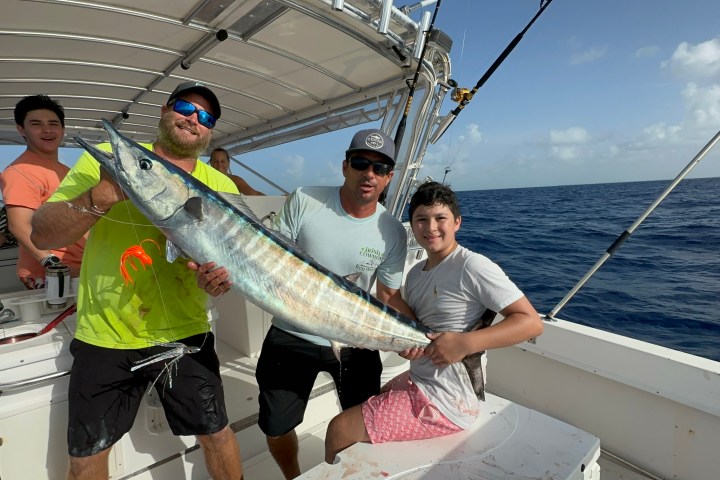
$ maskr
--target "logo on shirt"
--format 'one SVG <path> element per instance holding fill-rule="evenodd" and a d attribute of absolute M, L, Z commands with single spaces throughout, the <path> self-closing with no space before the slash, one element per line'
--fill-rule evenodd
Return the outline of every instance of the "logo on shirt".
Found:
<path fill-rule="evenodd" d="M 374 272 L 383 260 L 383 253 L 379 250 L 374 248 L 368 247 L 362 247 L 360 250 L 359 255 L 367 259 L 365 261 L 358 263 L 355 267 L 357 272 Z"/>

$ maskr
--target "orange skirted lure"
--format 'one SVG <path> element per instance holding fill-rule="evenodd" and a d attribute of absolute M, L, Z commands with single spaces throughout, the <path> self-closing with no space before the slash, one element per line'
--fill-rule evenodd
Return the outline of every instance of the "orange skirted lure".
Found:
<path fill-rule="evenodd" d="M 122 255 L 120 261 L 120 266 L 121 274 L 126 286 L 134 282 L 126 267 L 126 261 L 129 259 L 130 266 L 136 271 L 138 271 L 135 261 L 137 258 L 144 269 L 146 265 L 152 265 L 152 259 L 145 251 L 142 246 L 143 243 L 147 241 L 154 243 L 157 247 L 159 252 L 161 251 L 157 242 L 151 239 L 145 239 L 138 245 L 132 246 L 125 250 Z"/>

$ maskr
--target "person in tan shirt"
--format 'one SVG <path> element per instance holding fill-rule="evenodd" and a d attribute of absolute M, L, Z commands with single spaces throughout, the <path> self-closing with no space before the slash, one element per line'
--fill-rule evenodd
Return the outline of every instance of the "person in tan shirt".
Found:
<path fill-rule="evenodd" d="M 236 175 L 233 175 L 230 171 L 230 161 L 228 152 L 222 148 L 216 148 L 211 153 L 209 163 L 212 167 L 229 177 L 237 187 L 240 193 L 247 195 L 266 195 L 263 193 L 256 190 L 252 187 L 242 178 Z"/>
<path fill-rule="evenodd" d="M 30 240 L 31 228 L 31 218 L 35 210 L 51 196 L 70 169 L 59 161 L 58 150 L 63 140 L 65 131 L 64 112 L 61 106 L 46 95 L 32 95 L 24 98 L 17 103 L 14 112 L 17 131 L 26 139 L 27 149 L 0 174 L 0 186 L 6 207 L 9 230 L 16 238 L 19 244 L 19 255 L 16 274 L 28 289 L 45 288 L 45 267 L 61 263 L 70 267 L 71 276 L 78 277 L 85 243 L 85 237 L 66 247 L 49 250 L 37 249 Z"/>

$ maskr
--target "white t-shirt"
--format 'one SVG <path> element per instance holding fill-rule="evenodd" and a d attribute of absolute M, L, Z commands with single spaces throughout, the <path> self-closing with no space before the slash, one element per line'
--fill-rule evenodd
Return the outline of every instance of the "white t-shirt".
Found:
<path fill-rule="evenodd" d="M 497 312 L 521 298 L 523 294 L 498 265 L 484 256 L 471 251 L 459 245 L 451 254 L 429 271 L 423 271 L 424 262 L 416 265 L 409 271 L 406 282 L 407 303 L 422 323 L 434 331 L 455 331 L 464 332 L 471 331 L 487 308 Z M 427 356 L 411 362 L 410 370 L 412 379 L 429 399 L 448 419 L 461 428 L 467 428 L 473 424 L 479 413 L 480 405 L 465 366 L 460 362 L 444 367 L 436 367 Z"/>
<path fill-rule="evenodd" d="M 376 277 L 389 288 L 397 288 L 401 285 L 407 250 L 407 234 L 401 222 L 387 212 L 383 205 L 378 204 L 376 212 L 372 216 L 359 219 L 348 215 L 340 204 L 339 187 L 300 187 L 288 198 L 275 221 L 274 228 L 292 240 L 307 254 L 327 269 L 341 276 L 361 274 L 355 282 L 363 290 L 369 290 Z M 303 332 L 283 319 L 274 316 L 273 325 L 319 345 L 330 346 L 329 342 L 321 337 Z"/>

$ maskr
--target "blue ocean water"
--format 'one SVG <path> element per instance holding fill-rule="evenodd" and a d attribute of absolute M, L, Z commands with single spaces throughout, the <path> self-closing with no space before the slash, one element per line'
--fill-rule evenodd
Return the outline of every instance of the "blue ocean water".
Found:
<path fill-rule="evenodd" d="M 720 178 L 684 179 L 561 310 L 557 317 L 720 361 Z M 525 293 L 540 313 L 549 313 L 603 254 L 616 238 L 636 220 L 669 185 L 670 181 L 639 182 L 458 192 L 463 222 L 457 238 L 461 244 L 490 258 L 500 265 Z"/>

